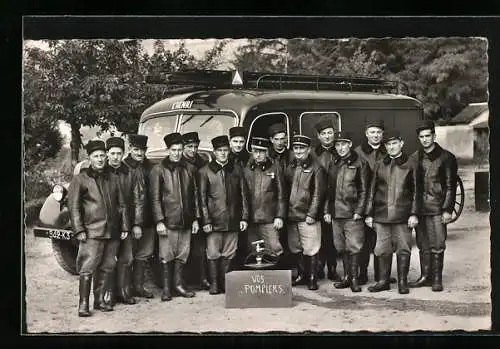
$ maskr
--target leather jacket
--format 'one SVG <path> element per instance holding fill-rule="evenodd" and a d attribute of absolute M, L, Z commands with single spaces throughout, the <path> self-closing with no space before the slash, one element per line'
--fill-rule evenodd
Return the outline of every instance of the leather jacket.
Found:
<path fill-rule="evenodd" d="M 211 224 L 214 232 L 240 232 L 240 221 L 248 221 L 248 189 L 245 181 L 243 177 L 243 169 L 239 166 L 230 161 L 223 167 L 214 160 L 199 170 L 199 182 L 202 225 Z"/>
<path fill-rule="evenodd" d="M 280 166 L 268 158 L 261 164 L 255 163 L 254 159 L 251 159 L 243 170 L 245 180 L 249 190 L 249 221 L 256 224 L 267 223 L 272 223 L 275 218 L 279 218 L 286 219 L 286 208 L 287 204 L 286 197 L 286 191 L 283 174 Z"/>
<path fill-rule="evenodd" d="M 366 138 L 365 138 L 361 144 L 357 146 L 354 150 L 369 164 L 370 172 L 374 172 L 375 164 L 384 158 L 387 154 L 385 147 L 382 143 L 379 148 L 375 149 L 371 147 Z"/>
<path fill-rule="evenodd" d="M 288 149 L 286 149 L 281 153 L 276 152 L 272 146 L 271 146 L 269 150 L 269 158 L 280 166 L 282 171 L 283 172 L 293 158 L 293 156 L 292 152 Z"/>
<path fill-rule="evenodd" d="M 320 163 L 323 168 L 327 171 L 329 167 L 331 162 L 337 157 L 337 154 L 334 146 L 328 149 L 324 148 L 320 143 L 319 145 L 315 147 L 313 152 L 311 152 L 311 155 Z"/>
<path fill-rule="evenodd" d="M 287 186 L 288 200 L 288 220 L 298 222 L 305 221 L 307 215 L 316 220 L 321 220 L 326 190 L 326 173 L 320 163 L 315 160 L 309 155 L 303 162 L 296 159 L 292 160 L 285 170 L 285 182 Z"/>
<path fill-rule="evenodd" d="M 232 151 L 230 151 L 229 156 L 229 160 L 241 166 L 241 167 L 245 167 L 250 159 L 250 155 L 249 153 L 245 148 L 238 153 L 236 153 Z"/>
<path fill-rule="evenodd" d="M 422 148 L 416 151 L 412 156 L 418 164 L 418 178 L 421 190 L 420 195 L 420 199 L 422 203 L 420 215 L 438 215 L 444 212 L 452 213 L 454 208 L 456 195 L 457 177 L 457 162 L 455 156 L 450 152 L 442 148 L 436 143 L 434 149 L 427 155 Z"/>
<path fill-rule="evenodd" d="M 325 213 L 331 214 L 333 219 L 348 218 L 352 218 L 355 213 L 363 217 L 365 212 L 369 186 L 369 181 L 370 171 L 368 163 L 353 150 L 347 158 L 343 159 L 337 156 L 334 161 L 330 164 L 327 175 L 327 197 L 325 205 Z"/>
<path fill-rule="evenodd" d="M 96 239 L 118 239 L 122 232 L 127 232 L 130 230 L 128 212 L 123 194 L 120 185 L 119 178 L 106 168 L 100 173 L 91 168 L 82 169 L 78 175 L 74 176 L 68 189 L 68 205 L 72 227 L 75 234 L 82 232 L 87 232 L 87 238 Z"/>
<path fill-rule="evenodd" d="M 416 163 L 404 153 L 397 158 L 392 159 L 387 155 L 384 159 L 376 164 L 371 182 L 366 211 L 366 215 L 373 217 L 374 222 L 385 223 L 406 223 L 410 215 L 419 215 L 420 209 L 418 196 L 419 190 Z"/>
<path fill-rule="evenodd" d="M 158 164 L 154 166 L 150 174 L 150 184 L 153 218 L 155 223 L 164 222 L 167 228 L 172 229 L 186 229 L 191 227 L 192 223 L 200 218 L 199 201 L 199 197 L 195 170 L 182 159 L 178 162 L 172 162 L 167 156 Z"/>
<path fill-rule="evenodd" d="M 192 165 L 198 170 L 204 166 L 208 163 L 203 157 L 198 154 L 195 154 L 195 157 L 191 159 L 183 155 L 183 157 L 182 157 L 185 162 Z"/>

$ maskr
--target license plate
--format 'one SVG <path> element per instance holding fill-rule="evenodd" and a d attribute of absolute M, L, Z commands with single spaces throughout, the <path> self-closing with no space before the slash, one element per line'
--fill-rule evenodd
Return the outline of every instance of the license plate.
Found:
<path fill-rule="evenodd" d="M 70 230 L 57 229 L 41 228 L 34 228 L 34 235 L 37 237 L 41 237 L 54 239 L 65 240 L 70 240 L 72 236 L 72 231 Z"/>

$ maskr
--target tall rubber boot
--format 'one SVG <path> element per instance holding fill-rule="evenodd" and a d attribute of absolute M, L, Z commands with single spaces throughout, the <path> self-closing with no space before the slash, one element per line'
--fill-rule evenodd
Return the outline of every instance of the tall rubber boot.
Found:
<path fill-rule="evenodd" d="M 359 259 L 360 255 L 358 254 L 354 254 L 350 255 L 350 287 L 352 292 L 361 292 L 361 288 L 359 285 Z"/>
<path fill-rule="evenodd" d="M 442 279 L 442 275 L 444 258 L 444 252 L 438 253 L 434 253 L 433 251 L 432 256 L 432 271 L 433 275 L 432 284 L 432 291 L 436 292 L 440 292 L 443 291 Z"/>
<path fill-rule="evenodd" d="M 359 284 L 361 285 L 365 285 L 368 281 L 368 267 L 370 259 L 370 243 L 369 238 L 367 234 L 365 234 L 366 238 L 366 239 L 359 254 Z M 375 273 L 375 270 L 379 267 L 374 265 L 374 275 L 378 274 L 378 269 Z M 375 281 L 379 281 L 376 278 Z"/>
<path fill-rule="evenodd" d="M 79 278 L 79 298 L 78 317 L 87 317 L 91 316 L 89 308 L 89 299 L 92 280 L 91 274 L 82 274 Z"/>
<path fill-rule="evenodd" d="M 175 259 L 174 266 L 174 274 L 175 286 L 175 290 L 180 296 L 188 298 L 191 298 L 195 296 L 194 292 L 186 289 L 184 285 L 184 280 L 183 276 L 184 266 L 185 264 L 180 261 L 176 260 Z"/>
<path fill-rule="evenodd" d="M 112 311 L 113 307 L 109 303 L 105 301 L 105 295 L 108 285 L 110 284 L 109 279 L 112 273 L 106 273 L 102 271 L 98 270 L 94 273 L 94 308 L 105 312 Z"/>
<path fill-rule="evenodd" d="M 163 280 L 163 286 L 161 296 L 161 301 L 168 301 L 172 300 L 172 297 L 171 286 L 173 282 L 173 261 L 165 263 L 161 263 L 162 268 Z"/>
<path fill-rule="evenodd" d="M 428 286 L 432 286 L 431 269 L 431 260 L 432 256 L 430 251 L 419 251 L 421 274 L 421 276 L 416 281 L 408 283 L 410 288 L 414 288 Z"/>
<path fill-rule="evenodd" d="M 228 273 L 230 269 L 231 261 L 230 259 L 225 258 L 221 257 L 223 258 L 220 258 L 220 272 L 218 276 L 219 276 L 219 289 L 220 289 L 222 293 L 225 293 L 225 277 L 226 273 Z"/>
<path fill-rule="evenodd" d="M 350 273 L 351 271 L 349 254 L 345 251 L 342 255 L 343 266 L 344 272 L 344 276 L 342 280 L 338 282 L 334 282 L 334 287 L 338 289 L 342 289 L 347 288 L 349 287 L 351 283 L 350 278 Z"/>
<path fill-rule="evenodd" d="M 398 285 L 398 292 L 401 294 L 408 294 L 409 292 L 407 277 L 409 270 L 410 258 L 410 254 L 404 254 L 406 253 L 402 254 L 397 254 L 397 263 Z"/>
<path fill-rule="evenodd" d="M 294 260 L 296 265 L 297 271 L 297 275 L 292 281 L 292 286 L 303 285 L 305 285 L 307 282 L 306 278 L 306 274 L 304 266 L 304 257 L 301 252 L 296 254 L 294 254 Z"/>
<path fill-rule="evenodd" d="M 389 280 L 391 268 L 392 260 L 392 253 L 390 254 L 385 254 L 378 257 L 378 266 L 379 280 L 375 284 L 368 287 L 369 292 L 379 292 L 391 289 L 390 288 L 390 284 Z"/>
<path fill-rule="evenodd" d="M 150 298 L 154 298 L 153 294 L 144 288 L 145 276 L 145 272 L 147 261 L 139 260 L 134 261 L 133 271 L 134 295 L 138 297 Z"/>
<path fill-rule="evenodd" d="M 207 257 L 205 252 L 205 248 L 204 247 L 200 257 L 200 288 L 203 290 L 209 290 L 211 284 L 210 283 L 207 278 Z"/>
<path fill-rule="evenodd" d="M 116 298 L 118 286 L 117 281 L 117 277 L 116 268 L 114 271 L 110 272 L 109 281 L 104 291 L 104 301 L 113 307 L 116 303 Z"/>
<path fill-rule="evenodd" d="M 341 280 L 340 276 L 338 275 L 336 270 L 337 266 L 337 258 L 338 254 L 336 249 L 335 248 L 332 243 L 332 247 L 330 251 L 332 253 L 330 254 L 327 253 L 326 258 L 327 274 L 327 278 L 332 281 L 336 282 Z"/>
<path fill-rule="evenodd" d="M 136 300 L 128 292 L 128 276 L 129 268 L 125 265 L 120 264 L 116 266 L 116 295 L 116 301 L 126 304 L 136 304 Z"/>
<path fill-rule="evenodd" d="M 208 268 L 211 284 L 210 282 L 209 294 L 214 295 L 219 294 L 220 292 L 218 285 L 218 281 L 219 277 L 218 278 L 219 264 L 219 259 L 214 259 L 216 260 L 208 260 Z"/>
<path fill-rule="evenodd" d="M 311 290 L 318 290 L 317 277 L 316 272 L 317 270 L 318 256 L 317 254 L 313 256 L 307 256 L 307 259 L 309 259 L 308 285 L 308 289 Z"/>

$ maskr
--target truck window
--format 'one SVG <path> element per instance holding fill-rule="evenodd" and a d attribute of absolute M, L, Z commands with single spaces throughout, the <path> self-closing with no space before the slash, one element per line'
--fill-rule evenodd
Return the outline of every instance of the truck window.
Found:
<path fill-rule="evenodd" d="M 173 114 L 166 114 L 163 116 L 161 116 L 150 119 L 143 122 L 139 129 L 139 133 L 148 136 L 148 140 L 147 147 L 148 145 L 147 153 L 161 151 L 165 151 L 165 144 L 163 140 L 164 136 L 175 131 L 175 128 L 177 119 L 177 115 Z"/>
<path fill-rule="evenodd" d="M 335 131 L 341 131 L 341 117 L 339 113 L 332 111 L 327 112 L 306 112 L 302 113 L 299 117 L 300 133 L 309 137 L 312 139 L 312 145 L 314 146 L 319 143 L 317 136 L 317 132 L 315 128 L 315 124 L 320 120 L 324 118 L 328 118 L 331 119 L 334 126 Z"/>
<path fill-rule="evenodd" d="M 283 112 L 271 112 L 258 115 L 250 124 L 247 142 L 247 150 L 251 151 L 250 142 L 252 137 L 260 137 L 264 138 L 269 139 L 268 129 L 272 125 L 277 123 L 281 123 L 285 124 L 287 131 L 287 148 L 289 148 L 290 140 L 290 126 L 289 119 L 287 114 Z"/>

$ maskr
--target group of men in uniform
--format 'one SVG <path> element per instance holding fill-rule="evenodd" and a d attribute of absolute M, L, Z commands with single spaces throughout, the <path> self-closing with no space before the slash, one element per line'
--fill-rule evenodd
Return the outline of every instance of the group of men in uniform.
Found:
<path fill-rule="evenodd" d="M 167 134 L 164 139 L 168 155 L 154 167 L 145 156 L 147 136 L 130 134 L 130 154 L 122 160 L 125 148 L 123 139 L 114 136 L 105 141 L 91 141 L 86 145 L 91 166 L 74 177 L 68 191 L 68 201 L 74 233 L 80 244 L 77 260 L 80 283 L 79 316 L 89 316 L 89 298 L 91 282 L 94 278 L 94 309 L 111 311 L 115 301 L 133 305 L 136 297 L 153 298 L 152 293 L 144 288 L 144 273 L 147 262 L 153 253 L 156 235 L 163 276 L 162 301 L 170 301 L 174 294 L 191 298 L 196 294 L 184 284 L 185 263 L 192 263 L 199 271 L 199 285 L 211 294 L 225 293 L 225 274 L 231 269 L 241 268 L 252 242 L 261 239 L 278 258 L 277 269 L 295 269 L 292 286 L 306 284 L 309 290 L 318 290 L 317 280 L 326 276 L 334 282 L 334 288 L 349 288 L 354 292 L 362 291 L 360 286 L 367 283 L 370 254 L 374 253 L 374 284 L 367 289 L 371 292 L 390 290 L 392 255 L 396 252 L 398 292 L 408 294 L 409 287 L 432 286 L 433 291 L 442 291 L 442 274 L 446 235 L 446 224 L 450 222 L 455 200 L 457 166 L 455 156 L 435 143 L 434 123 L 425 120 L 415 131 L 422 147 L 409 157 L 403 150 L 404 141 L 397 130 L 385 130 L 382 121 L 368 122 L 365 129 L 366 140 L 354 149 L 352 133 L 336 131 L 331 121 L 324 119 L 315 125 L 320 144 L 313 149 L 311 138 L 300 134 L 291 136 L 291 148 L 287 149 L 287 131 L 283 124 L 271 125 L 268 138 L 254 137 L 249 141 L 251 153 L 245 151 L 246 131 L 243 127 L 231 127 L 229 134 L 213 137 L 213 157 L 209 162 L 198 154 L 199 139 L 197 132 Z M 415 227 L 420 257 L 421 277 L 411 284 L 407 280 L 411 250 L 411 232 Z M 343 278 L 336 273 L 337 256 L 343 261 Z"/>

